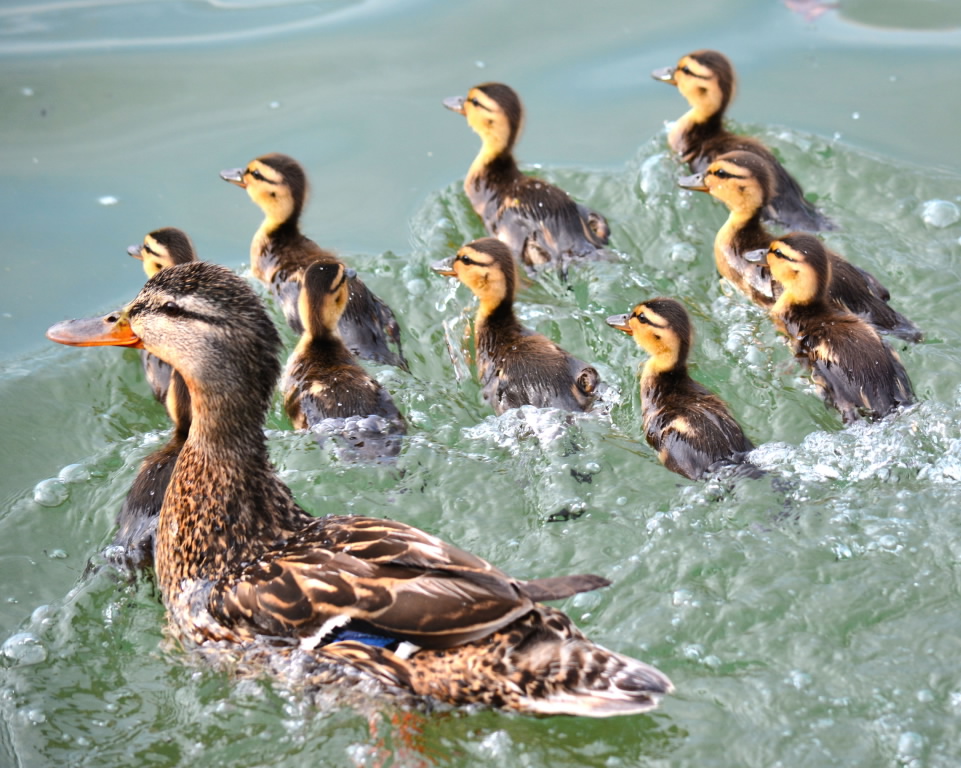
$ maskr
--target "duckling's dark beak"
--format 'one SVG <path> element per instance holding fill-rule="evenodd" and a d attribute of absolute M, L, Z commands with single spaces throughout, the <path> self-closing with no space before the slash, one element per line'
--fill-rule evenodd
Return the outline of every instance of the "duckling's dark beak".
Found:
<path fill-rule="evenodd" d="M 241 168 L 222 170 L 219 177 L 242 188 L 246 188 L 246 182 L 244 181 L 245 169 Z"/>
<path fill-rule="evenodd" d="M 620 315 L 616 315 L 606 318 L 606 323 L 613 328 L 624 332 L 632 336 L 632 331 L 628 323 L 629 319 L 629 314 L 622 314 Z"/>
<path fill-rule="evenodd" d="M 127 251 L 128 255 L 139 260 L 143 261 L 142 248 L 142 244 L 135 244 L 128 246 Z"/>
<path fill-rule="evenodd" d="M 353 268 L 347 267 L 344 272 L 345 279 L 352 280 L 356 279 L 357 275 L 357 271 Z"/>
<path fill-rule="evenodd" d="M 115 346 L 143 348 L 142 340 L 132 332 L 125 311 L 119 310 L 102 317 L 62 321 L 49 328 L 46 333 L 47 338 L 57 343 L 72 346 Z"/>
<path fill-rule="evenodd" d="M 442 102 L 444 107 L 448 109 L 463 115 L 465 114 L 464 104 L 465 102 L 465 98 L 461 96 L 447 97 Z"/>
<path fill-rule="evenodd" d="M 691 190 L 707 192 L 708 188 L 705 183 L 703 174 L 699 173 L 683 177 L 678 180 L 678 185 L 683 188 Z"/>
<path fill-rule="evenodd" d="M 672 85 L 676 85 L 676 82 L 674 78 L 675 68 L 673 67 L 665 67 L 653 70 L 651 73 L 653 79 Z"/>
<path fill-rule="evenodd" d="M 446 259 L 437 261 L 431 264 L 431 269 L 439 275 L 456 277 L 456 273 L 453 268 L 453 258 Z"/>
<path fill-rule="evenodd" d="M 753 263 L 766 263 L 767 259 L 768 249 L 763 248 L 745 252 L 742 256 L 746 261 Z"/>

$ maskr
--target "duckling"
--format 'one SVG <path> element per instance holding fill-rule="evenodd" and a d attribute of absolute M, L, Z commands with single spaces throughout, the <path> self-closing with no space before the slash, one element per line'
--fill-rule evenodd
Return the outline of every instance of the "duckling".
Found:
<path fill-rule="evenodd" d="M 127 254 L 142 261 L 144 271 L 149 279 L 160 270 L 176 264 L 185 263 L 196 260 L 196 252 L 190 239 L 181 229 L 166 227 L 148 233 L 141 244 L 135 244 L 128 247 Z M 172 368 L 165 362 L 145 351 L 141 351 L 141 361 L 147 381 L 158 402 L 165 403 L 170 384 Z"/>
<path fill-rule="evenodd" d="M 693 329 L 688 315 L 681 302 L 668 298 L 655 298 L 637 305 L 630 313 L 608 317 L 606 321 L 611 327 L 633 336 L 635 342 L 650 355 L 641 372 L 640 383 L 643 425 L 646 439 L 666 468 L 694 481 L 725 466 L 743 465 L 739 474 L 760 475 L 760 470 L 746 461 L 746 456 L 754 447 L 721 399 L 689 375 L 687 361 L 693 342 Z"/>
<path fill-rule="evenodd" d="M 882 340 L 874 328 L 856 315 L 839 308 L 828 300 L 827 289 L 833 264 L 822 244 L 816 237 L 803 233 L 794 233 L 780 238 L 771 243 L 765 257 L 774 278 L 784 290 L 769 312 L 779 330 L 786 335 L 795 356 L 809 368 L 824 401 L 838 410 L 846 424 L 862 418 L 875 420 L 915 401 L 912 385 L 897 355 Z"/>
<path fill-rule="evenodd" d="M 456 277 L 471 289 L 479 301 L 474 327 L 478 370 L 483 396 L 498 415 L 509 409 L 529 404 L 539 407 L 554 407 L 574 411 L 590 410 L 601 379 L 595 368 L 572 356 L 552 341 L 523 327 L 514 314 L 513 306 L 517 276 L 516 265 L 509 246 L 494 238 L 482 238 L 463 246 L 452 260 L 435 263 L 432 267 L 439 275 Z"/>
<path fill-rule="evenodd" d="M 353 454 L 369 458 L 396 456 L 401 446 L 401 436 L 407 431 L 405 422 L 387 391 L 358 364 L 339 336 L 338 324 L 349 299 L 349 279 L 344 264 L 316 262 L 304 270 L 298 306 L 300 320 L 305 330 L 286 367 L 282 385 L 285 408 L 296 429 L 320 428 L 319 437 L 332 430 L 347 439 Z"/>
<path fill-rule="evenodd" d="M 294 158 L 278 153 L 271 153 L 254 159 L 246 167 L 221 171 L 221 178 L 243 188 L 264 213 L 265 219 L 253 237 L 250 250 L 251 270 L 256 277 L 268 286 L 278 299 L 288 324 L 298 334 L 304 332 L 297 307 L 304 269 L 314 262 L 339 263 L 337 257 L 302 234 L 299 227 L 299 221 L 308 193 L 308 181 L 303 168 Z M 350 270 L 350 299 L 340 322 L 340 332 L 345 344 L 357 357 L 409 370 L 402 352 L 399 326 L 391 309 Z M 396 346 L 396 353 L 389 346 L 390 342 Z"/>
<path fill-rule="evenodd" d="M 678 183 L 684 188 L 708 192 L 726 204 L 730 212 L 728 219 L 718 232 L 714 244 L 715 262 L 719 273 L 753 301 L 768 309 L 779 295 L 780 288 L 772 283 L 770 271 L 765 264 L 755 262 L 746 256 L 756 251 L 764 255 L 775 236 L 766 229 L 761 220 L 762 211 L 771 198 L 775 187 L 774 168 L 764 156 L 752 152 L 736 151 L 723 154 L 713 161 L 703 173 L 681 179 Z M 834 251 L 827 251 L 832 267 L 828 295 L 835 304 L 863 317 L 881 332 L 892 334 L 912 343 L 922 340 L 922 333 L 912 322 L 889 305 L 890 292 L 875 276 L 849 262 Z"/>
<path fill-rule="evenodd" d="M 814 231 L 835 229 L 833 222 L 806 200 L 800 186 L 763 143 L 753 138 L 729 133 L 724 126 L 724 114 L 735 93 L 735 73 L 730 60 L 721 53 L 711 50 L 698 50 L 681 58 L 676 66 L 653 70 L 652 78 L 676 86 L 692 108 L 674 123 L 667 137 L 671 148 L 696 173 L 703 172 L 708 165 L 721 154 L 737 150 L 745 150 L 763 156 L 773 170 L 773 194 L 764 207 L 764 217 L 789 228 Z"/>
<path fill-rule="evenodd" d="M 528 266 L 537 267 L 550 263 L 564 270 L 571 260 L 596 257 L 599 249 L 609 242 L 610 229 L 604 216 L 577 203 L 563 190 L 542 180 L 524 175 L 519 169 L 512 153 L 523 127 L 524 113 L 520 99 L 514 90 L 502 83 L 485 83 L 471 88 L 466 97 L 449 97 L 442 102 L 446 108 L 465 116 L 470 127 L 481 137 L 482 147 L 470 167 L 464 182 L 465 193 L 490 234 L 508 244 L 516 255 Z"/>
<path fill-rule="evenodd" d="M 673 687 L 669 679 L 653 667 L 590 642 L 566 615 L 541 603 L 608 585 L 607 580 L 590 574 L 519 581 L 482 560 L 430 534 L 400 522 L 337 514 L 315 519 L 300 508 L 270 464 L 263 427 L 278 374 L 280 339 L 260 300 L 243 279 L 219 265 L 197 262 L 161 270 L 121 312 L 102 321 L 111 328 L 84 343 L 141 347 L 170 361 L 182 376 L 191 395 L 192 423 L 161 508 L 156 547 L 156 576 L 174 636 L 208 660 L 242 672 L 269 673 L 309 691 L 372 687 L 411 703 L 480 704 L 516 712 L 605 716 L 648 711 Z M 48 330 L 51 340 L 77 344 L 76 334 L 64 336 L 61 323 Z"/>

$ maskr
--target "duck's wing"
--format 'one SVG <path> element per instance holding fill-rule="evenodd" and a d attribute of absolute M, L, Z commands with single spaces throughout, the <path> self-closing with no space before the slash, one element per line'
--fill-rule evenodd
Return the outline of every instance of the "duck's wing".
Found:
<path fill-rule="evenodd" d="M 358 357 L 380 363 L 393 365 L 407 371 L 409 368 L 401 349 L 400 327 L 391 308 L 371 291 L 356 275 L 349 281 L 349 297 L 347 306 L 338 325 L 340 333 L 347 348 Z M 393 351 L 388 344 L 393 344 L 397 351 Z"/>
<path fill-rule="evenodd" d="M 424 532 L 398 522 L 361 517 L 339 516 L 322 518 L 233 577 L 221 580 L 212 589 L 209 605 L 212 613 L 222 622 L 254 633 L 297 639 L 305 648 L 320 645 L 337 629 L 351 624 L 425 647 L 444 649 L 484 637 L 531 610 L 536 600 L 594 589 L 608 582 L 597 577 L 579 576 L 526 583 L 511 578 L 485 561 Z"/>

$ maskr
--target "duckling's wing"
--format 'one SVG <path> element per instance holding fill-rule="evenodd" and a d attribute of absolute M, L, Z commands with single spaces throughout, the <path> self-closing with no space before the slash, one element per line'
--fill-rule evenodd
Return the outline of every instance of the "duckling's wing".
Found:
<path fill-rule="evenodd" d="M 354 277 L 350 281 L 348 304 L 337 326 L 346 346 L 358 357 L 380 363 L 394 365 L 406 371 L 410 370 L 401 349 L 400 327 L 390 307 L 378 297 L 358 278 Z M 396 347 L 396 353 L 389 347 L 390 342 Z"/>
<path fill-rule="evenodd" d="M 851 263 L 831 250 L 832 275 L 829 290 L 830 296 L 834 303 L 860 316 L 881 332 L 891 334 L 910 342 L 920 342 L 924 336 L 915 324 L 888 304 L 891 297 L 889 291 L 873 274 Z"/>
<path fill-rule="evenodd" d="M 210 611 L 222 621 L 254 632 L 294 638 L 309 648 L 323 643 L 336 628 L 355 622 L 381 633 L 425 647 L 446 648 L 481 638 L 530 611 L 550 587 L 557 592 L 559 584 L 532 583 L 529 592 L 524 583 L 513 579 L 484 561 L 417 529 L 393 521 L 343 516 L 324 518 L 302 530 L 281 548 L 244 569 L 238 576 L 218 583 L 211 592 Z M 601 583 L 592 583 L 584 588 L 596 588 Z"/>

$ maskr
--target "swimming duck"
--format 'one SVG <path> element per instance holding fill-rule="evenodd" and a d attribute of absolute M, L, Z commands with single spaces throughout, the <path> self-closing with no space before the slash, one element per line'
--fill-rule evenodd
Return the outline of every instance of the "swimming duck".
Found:
<path fill-rule="evenodd" d="M 339 335 L 338 324 L 348 301 L 349 281 L 346 268 L 341 263 L 327 264 L 318 262 L 310 265 L 304 272 L 298 305 L 301 322 L 305 330 L 286 367 L 282 385 L 285 408 L 296 429 L 317 429 L 319 438 L 334 432 L 351 446 L 347 454 L 371 458 L 395 456 L 401 448 L 401 437 L 406 431 L 405 422 L 387 391 L 357 363 Z"/>
<path fill-rule="evenodd" d="M 255 668 L 304 687 L 359 684 L 423 702 L 476 703 L 518 712 L 604 716 L 647 711 L 673 686 L 666 676 L 648 665 L 590 642 L 563 613 L 540 603 L 607 585 L 606 579 L 586 574 L 521 581 L 428 533 L 399 522 L 343 514 L 314 518 L 302 510 L 270 465 L 263 426 L 279 371 L 280 338 L 259 299 L 243 279 L 219 265 L 197 262 L 160 271 L 123 310 L 106 318 L 84 343 L 146 348 L 171 362 L 184 379 L 191 396 L 193 421 L 161 508 L 156 550 L 157 579 L 174 635 L 205 657 L 240 670 Z M 63 342 L 58 325 L 47 336 Z"/>
<path fill-rule="evenodd" d="M 684 188 L 708 192 L 726 204 L 730 212 L 728 219 L 718 232 L 714 244 L 715 263 L 720 274 L 754 302 L 768 309 L 779 295 L 780 288 L 772 283 L 770 271 L 764 262 L 758 263 L 745 256 L 757 251 L 763 256 L 775 236 L 766 229 L 761 220 L 761 213 L 774 192 L 775 184 L 773 165 L 763 156 L 752 152 L 737 151 L 724 154 L 713 160 L 704 173 L 680 179 L 679 184 Z M 915 324 L 889 306 L 890 292 L 872 274 L 852 264 L 830 249 L 827 254 L 832 266 L 828 294 L 834 303 L 864 318 L 879 330 L 912 342 L 919 342 L 923 336 Z"/>
<path fill-rule="evenodd" d="M 266 216 L 253 238 L 250 249 L 251 269 L 254 275 L 269 287 L 278 299 L 288 323 L 297 334 L 304 332 L 298 310 L 298 299 L 304 270 L 313 262 L 338 263 L 339 259 L 331 252 L 322 248 L 300 232 L 299 221 L 308 193 L 308 181 L 303 168 L 294 158 L 278 153 L 271 153 L 252 160 L 246 167 L 221 171 L 222 178 L 244 189 Z M 401 350 L 400 329 L 391 309 L 366 286 L 352 269 L 350 275 L 350 299 L 340 322 L 340 332 L 345 344 L 357 357 L 408 369 Z M 396 353 L 389 347 L 391 343 L 397 348 Z"/>
<path fill-rule="evenodd" d="M 883 341 L 873 327 L 857 316 L 834 305 L 826 298 L 832 263 L 819 238 L 803 233 L 784 235 L 771 243 L 765 257 L 774 278 L 784 290 L 769 312 L 779 330 L 786 335 L 795 356 L 809 368 L 825 402 L 839 411 L 845 424 L 862 418 L 877 419 L 914 402 L 912 385 L 897 355 Z"/>
<path fill-rule="evenodd" d="M 131 256 L 142 261 L 144 271 L 149 278 L 162 269 L 177 264 L 193 261 L 197 258 L 192 242 L 182 230 L 170 226 L 152 231 L 146 235 L 142 243 L 129 246 L 126 252 Z M 165 403 L 173 369 L 165 362 L 145 351 L 141 351 L 141 361 L 147 381 L 158 402 Z M 186 410 L 189 416 L 189 403 Z"/>
<path fill-rule="evenodd" d="M 754 447 L 721 399 L 689 375 L 687 361 L 693 342 L 693 329 L 688 315 L 681 302 L 668 298 L 655 298 L 637 305 L 630 313 L 608 317 L 606 321 L 611 327 L 633 336 L 635 342 L 651 356 L 643 366 L 640 378 L 642 418 L 646 439 L 666 468 L 694 481 L 725 466 L 744 465 L 741 474 L 759 475 L 761 471 L 746 462 L 746 456 Z"/>
<path fill-rule="evenodd" d="M 563 190 L 542 180 L 524 175 L 519 169 L 512 153 L 523 127 L 524 113 L 520 99 L 514 90 L 502 83 L 485 83 L 471 88 L 466 97 L 449 97 L 442 102 L 446 108 L 465 116 L 470 127 L 481 137 L 482 145 L 465 178 L 464 190 L 476 212 L 482 219 L 489 234 L 505 242 L 526 265 L 536 267 L 551 263 L 564 269 L 571 260 L 595 257 L 599 249 L 608 243 L 610 231 L 606 219 L 600 214 L 577 203 Z"/>
<path fill-rule="evenodd" d="M 767 160 L 774 172 L 774 194 L 764 205 L 764 217 L 789 228 L 814 231 L 835 229 L 834 223 L 805 199 L 800 186 L 763 143 L 754 138 L 729 133 L 724 126 L 724 114 L 735 93 L 735 73 L 730 60 L 721 53 L 711 50 L 698 50 L 682 57 L 676 66 L 653 70 L 652 78 L 676 86 L 692 108 L 674 123 L 668 134 L 669 145 L 695 173 L 701 173 L 718 155 L 737 150 L 749 151 L 762 156 Z"/>
<path fill-rule="evenodd" d="M 513 308 L 517 271 L 512 252 L 506 244 L 494 238 L 482 238 L 463 246 L 451 260 L 436 263 L 431 267 L 440 275 L 456 277 L 471 289 L 479 301 L 474 327 L 478 371 L 484 399 L 489 402 L 498 416 L 509 409 L 529 404 L 539 407 L 554 407 L 574 411 L 590 410 L 600 382 L 597 370 L 572 356 L 552 341 L 523 327 L 515 316 Z"/>

